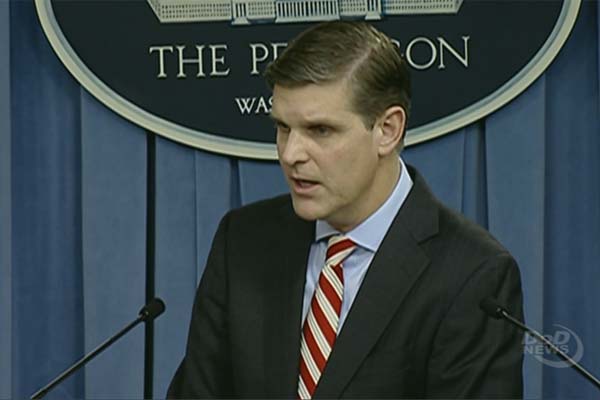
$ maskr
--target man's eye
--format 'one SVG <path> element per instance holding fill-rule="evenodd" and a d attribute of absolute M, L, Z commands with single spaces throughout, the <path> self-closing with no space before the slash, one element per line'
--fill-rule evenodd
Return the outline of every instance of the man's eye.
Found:
<path fill-rule="evenodd" d="M 331 131 L 331 130 L 328 126 L 322 125 L 318 125 L 311 128 L 311 131 L 315 134 L 322 136 L 329 134 Z"/>

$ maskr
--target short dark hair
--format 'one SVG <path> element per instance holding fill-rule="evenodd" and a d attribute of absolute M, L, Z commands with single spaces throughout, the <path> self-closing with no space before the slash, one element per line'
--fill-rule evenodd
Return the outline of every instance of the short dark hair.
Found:
<path fill-rule="evenodd" d="M 275 85 L 290 87 L 331 82 L 344 78 L 348 78 L 352 92 L 352 104 L 354 111 L 360 115 L 365 125 L 371 128 L 378 117 L 389 107 L 398 105 L 403 108 L 408 119 L 411 99 L 410 76 L 407 64 L 400 54 L 398 47 L 384 34 L 366 22 L 348 21 L 333 21 L 316 25 L 305 31 L 294 39 L 280 56 L 267 67 L 264 75 L 268 85 L 273 89 Z"/>

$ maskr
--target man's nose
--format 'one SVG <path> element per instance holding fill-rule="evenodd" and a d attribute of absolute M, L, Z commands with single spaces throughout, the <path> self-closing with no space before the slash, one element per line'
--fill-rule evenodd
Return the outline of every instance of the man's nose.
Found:
<path fill-rule="evenodd" d="M 287 136 L 283 143 L 280 144 L 280 157 L 283 162 L 289 165 L 293 165 L 300 162 L 304 162 L 308 160 L 308 156 L 306 150 L 306 146 L 305 139 L 302 134 L 292 130 Z"/>

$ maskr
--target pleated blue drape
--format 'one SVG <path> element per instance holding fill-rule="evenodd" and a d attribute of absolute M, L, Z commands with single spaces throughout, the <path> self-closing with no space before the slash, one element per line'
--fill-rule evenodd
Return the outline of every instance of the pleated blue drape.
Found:
<path fill-rule="evenodd" d="M 0 398 L 25 398 L 134 317 L 145 299 L 146 273 L 146 189 L 147 133 L 101 105 L 77 84 L 51 50 L 40 28 L 31 1 L 0 2 Z M 403 157 L 421 171 L 441 200 L 491 231 L 512 252 L 521 266 L 527 322 L 542 331 L 553 332 L 557 323 L 573 329 L 585 345 L 582 363 L 600 374 L 600 348 L 597 344 L 600 320 L 596 307 L 600 304 L 600 164 L 598 30 L 598 3 L 586 0 L 569 40 L 549 69 L 519 97 L 488 117 L 447 136 L 406 149 Z M 183 353 L 193 297 L 218 222 L 226 210 L 287 191 L 277 164 L 232 158 L 192 149 L 158 137 L 156 143 L 156 293 L 167 302 L 167 312 L 155 322 L 154 394 L 161 398 Z M 144 331 L 138 328 L 50 394 L 49 398 L 139 398 L 143 397 Z M 527 398 L 597 398 L 597 391 L 572 371 L 545 366 L 526 352 L 525 373 Z"/>
<path fill-rule="evenodd" d="M 11 165 L 11 157 L 10 90 L 10 64 L 8 55 L 10 47 L 9 16 L 8 2 L 0 2 L 0 54 L 4 55 L 0 59 L 0 356 L 0 398 L 7 398 L 11 397 L 12 359 L 12 272 L 11 263 L 12 251 L 11 228 L 12 224 L 11 179 L 12 172 Z"/>
<path fill-rule="evenodd" d="M 63 368 L 84 351 L 84 336 L 82 283 L 81 186 L 80 118 L 79 87 L 45 43 L 29 7 L 23 7 L 26 3 L 17 2 L 8 4 L 10 35 L 9 49 L 2 58 L 8 60 L 10 70 L 9 91 L 1 93 L 9 107 L 9 129 L 2 132 L 2 136 L 10 135 L 10 161 L 9 191 L 3 196 L 10 196 L 11 208 L 11 219 L 9 227 L 10 253 L 9 265 L 2 268 L 10 268 L 9 282 L 11 295 L 8 303 L 11 311 L 9 342 L 11 356 L 9 372 L 0 373 L 12 389 L 0 389 L 16 397 L 24 397 L 30 389 L 48 378 L 48 371 Z M 55 395 L 64 397 L 83 392 L 83 380 L 73 379 L 58 388 Z"/>

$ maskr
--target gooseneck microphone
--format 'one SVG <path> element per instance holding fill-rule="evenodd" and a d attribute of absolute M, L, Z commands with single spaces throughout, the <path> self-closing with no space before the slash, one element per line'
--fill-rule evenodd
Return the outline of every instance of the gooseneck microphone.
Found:
<path fill-rule="evenodd" d="M 523 323 L 509 314 L 507 310 L 503 307 L 494 299 L 490 297 L 486 297 L 480 303 L 480 308 L 489 316 L 495 319 L 504 319 L 534 337 L 546 346 L 559 357 L 576 370 L 600 390 L 600 380 L 588 371 L 580 364 L 562 351 L 548 339 L 538 332 Z"/>
<path fill-rule="evenodd" d="M 123 336 L 141 322 L 150 322 L 162 314 L 165 310 L 165 304 L 160 298 L 154 298 L 139 311 L 137 318 L 126 326 L 116 334 L 101 344 L 70 367 L 45 386 L 32 395 L 30 399 L 39 399 L 46 395 L 51 390 L 69 376 Z"/>

